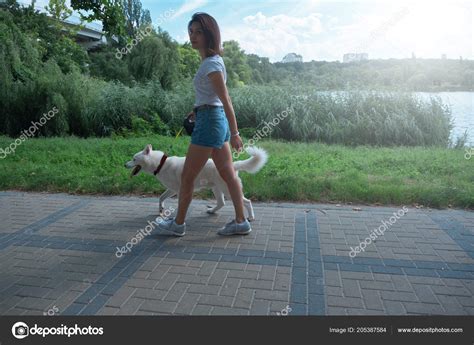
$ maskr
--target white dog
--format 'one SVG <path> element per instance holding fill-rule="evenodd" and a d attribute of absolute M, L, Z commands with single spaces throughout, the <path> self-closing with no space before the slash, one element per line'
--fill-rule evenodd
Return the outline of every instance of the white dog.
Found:
<path fill-rule="evenodd" d="M 184 164 L 186 158 L 174 156 L 168 157 L 161 151 L 153 151 L 152 147 L 149 143 L 143 150 L 135 154 L 132 160 L 125 164 L 125 168 L 132 168 L 131 177 L 135 176 L 141 169 L 150 174 L 154 174 L 159 181 L 168 189 L 160 195 L 159 202 L 159 214 L 163 212 L 165 199 L 173 196 L 179 193 L 182 171 Z M 207 213 L 214 213 L 220 209 L 225 205 L 224 197 L 231 201 L 231 197 L 225 182 L 221 177 L 212 159 L 208 160 L 196 178 L 194 185 L 194 192 L 203 188 L 211 188 L 218 204 L 215 206 L 208 205 Z M 268 156 L 265 150 L 255 147 L 249 147 L 245 150 L 253 157 L 245 160 L 233 162 L 236 175 L 243 189 L 242 183 L 238 173 L 240 171 L 246 171 L 250 173 L 257 173 L 267 162 Z M 244 205 L 247 210 L 249 215 L 248 220 L 253 221 L 255 217 L 251 201 L 243 196 Z"/>

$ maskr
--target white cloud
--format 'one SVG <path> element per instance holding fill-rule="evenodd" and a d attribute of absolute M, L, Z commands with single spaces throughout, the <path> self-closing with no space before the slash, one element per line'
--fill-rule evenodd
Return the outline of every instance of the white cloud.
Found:
<path fill-rule="evenodd" d="M 170 19 L 174 19 L 182 15 L 183 14 L 190 12 L 207 4 L 207 0 L 187 0 L 173 15 Z"/>
<path fill-rule="evenodd" d="M 472 34 L 470 30 L 472 26 L 471 14 L 472 8 L 462 4 L 435 2 L 428 4 L 421 2 L 414 4 L 406 4 L 388 8 L 382 13 L 364 15 L 359 17 L 348 25 L 343 25 L 333 28 L 335 42 L 341 43 L 334 46 L 346 46 L 346 51 L 339 50 L 340 55 L 346 52 L 369 52 L 369 58 L 410 58 L 413 51 L 417 57 L 440 58 L 442 53 L 446 53 L 451 58 L 457 58 L 461 55 L 472 59 L 471 49 L 472 45 Z"/>
<path fill-rule="evenodd" d="M 314 41 L 323 30 L 321 22 L 321 14 L 317 13 L 310 13 L 305 16 L 291 16 L 283 14 L 272 16 L 267 16 L 258 11 L 256 14 L 244 17 L 240 26 L 225 26 L 221 27 L 223 40 L 235 40 L 239 42 L 242 49 L 249 53 L 253 53 L 263 56 L 269 57 L 271 61 L 280 61 L 286 53 L 293 52 L 299 54 L 314 45 Z"/>
<path fill-rule="evenodd" d="M 409 58 L 413 51 L 418 57 L 438 58 L 445 52 L 449 58 L 457 58 L 461 55 L 472 60 L 474 54 L 473 39 L 473 8 L 469 2 L 446 2 L 436 1 L 429 3 L 423 1 L 415 3 L 387 4 L 380 6 L 372 3 L 365 11 L 347 16 L 322 15 L 318 12 L 306 11 L 306 15 L 298 15 L 296 10 L 276 15 L 269 16 L 259 11 L 242 19 L 241 24 L 221 26 L 223 40 L 235 39 L 246 52 L 269 57 L 271 62 L 279 61 L 288 53 L 293 52 L 302 55 L 304 61 L 317 60 L 342 60 L 343 54 L 351 52 L 367 52 L 370 58 Z M 316 9 L 316 1 L 310 9 Z"/>

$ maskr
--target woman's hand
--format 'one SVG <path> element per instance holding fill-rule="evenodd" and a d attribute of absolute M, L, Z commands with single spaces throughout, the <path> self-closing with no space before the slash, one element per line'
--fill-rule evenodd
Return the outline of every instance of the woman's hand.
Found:
<path fill-rule="evenodd" d="M 230 141 L 232 148 L 234 148 L 239 154 L 243 147 L 242 139 L 240 137 L 240 135 L 234 135 L 236 136 L 231 136 Z"/>

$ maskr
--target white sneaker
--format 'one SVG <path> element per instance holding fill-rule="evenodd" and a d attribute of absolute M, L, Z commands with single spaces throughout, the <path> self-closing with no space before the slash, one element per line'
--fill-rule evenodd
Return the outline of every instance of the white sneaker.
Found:
<path fill-rule="evenodd" d="M 235 219 L 233 219 L 233 220 L 229 222 L 223 227 L 218 230 L 218 234 L 221 235 L 245 235 L 251 232 L 250 222 L 246 219 L 241 223 L 237 223 Z"/>
<path fill-rule="evenodd" d="M 168 219 L 163 219 L 159 217 L 155 219 L 158 224 L 157 228 L 163 233 L 181 237 L 185 235 L 186 223 L 184 222 L 183 224 L 179 225 L 175 222 L 175 217 L 167 218 Z"/>

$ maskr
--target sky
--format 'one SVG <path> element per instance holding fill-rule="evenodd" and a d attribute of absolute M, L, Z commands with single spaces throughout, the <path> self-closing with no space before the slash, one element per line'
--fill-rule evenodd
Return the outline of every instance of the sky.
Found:
<path fill-rule="evenodd" d="M 179 43 L 188 42 L 187 24 L 194 12 L 206 12 L 215 18 L 220 28 L 222 41 L 236 40 L 245 52 L 269 58 L 271 62 L 281 61 L 286 54 L 293 53 L 301 55 L 304 61 L 342 61 L 344 53 L 367 53 L 370 59 L 409 58 L 414 54 L 418 58 L 440 58 L 442 54 L 446 54 L 447 58 L 457 59 L 461 56 L 465 59 L 474 59 L 474 1 L 460 0 L 413 0 L 409 1 L 367 0 L 341 0 L 337 1 L 301 0 L 288 1 L 262 0 L 142 0 L 143 7 L 150 10 L 153 23 L 166 31 Z M 47 3 L 47 0 L 37 0 L 37 4 Z"/>

